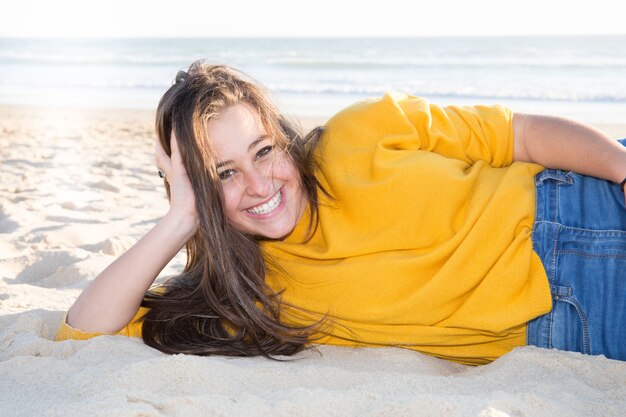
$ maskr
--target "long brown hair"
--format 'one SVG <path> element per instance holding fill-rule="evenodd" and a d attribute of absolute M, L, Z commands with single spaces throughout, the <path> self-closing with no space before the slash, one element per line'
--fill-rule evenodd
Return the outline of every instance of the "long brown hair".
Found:
<path fill-rule="evenodd" d="M 213 354 L 236 356 L 263 355 L 269 357 L 294 354 L 305 347 L 318 323 L 302 326 L 286 324 L 279 294 L 273 292 L 265 282 L 266 264 L 256 238 L 236 230 L 229 222 L 224 211 L 221 186 L 217 173 L 211 142 L 207 136 L 207 122 L 233 104 L 244 102 L 255 107 L 269 136 L 275 138 L 275 146 L 287 153 L 299 171 L 302 189 L 308 199 L 311 215 L 310 232 L 315 227 L 317 216 L 318 190 L 325 192 L 315 177 L 314 147 L 322 130 L 317 128 L 304 138 L 291 123 L 281 115 L 260 86 L 238 71 L 222 65 L 214 65 L 198 61 L 177 75 L 174 83 L 161 98 L 156 115 L 156 132 L 163 147 L 169 155 L 171 131 L 176 135 L 182 158 L 190 178 L 195 196 L 199 223 L 198 232 L 186 243 L 187 261 L 182 274 L 166 282 L 160 290 L 147 292 L 141 305 L 150 309 L 143 319 L 142 336 L 145 343 L 166 353 Z M 169 185 L 165 182 L 166 192 L 170 196 Z"/>

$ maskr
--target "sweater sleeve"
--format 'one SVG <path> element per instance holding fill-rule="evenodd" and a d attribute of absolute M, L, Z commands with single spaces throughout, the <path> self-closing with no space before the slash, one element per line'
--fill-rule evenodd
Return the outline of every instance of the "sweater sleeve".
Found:
<path fill-rule="evenodd" d="M 385 158 L 402 158 L 403 151 L 427 151 L 471 165 L 478 161 L 483 161 L 494 167 L 509 166 L 513 160 L 513 111 L 500 105 L 486 106 L 457 106 L 441 107 L 430 103 L 425 99 L 401 93 L 389 93 L 379 99 L 372 99 L 358 102 L 336 114 L 327 124 L 326 143 L 320 151 L 324 157 L 350 158 L 349 153 L 361 153 L 371 155 L 380 155 L 379 151 L 400 151 L 394 156 L 388 154 Z"/>
<path fill-rule="evenodd" d="M 123 328 L 117 332 L 111 333 L 95 333 L 85 332 L 79 329 L 74 328 L 67 324 L 67 314 L 66 314 L 57 331 L 55 339 L 57 341 L 70 340 L 70 339 L 77 340 L 86 340 L 97 336 L 106 335 L 119 335 L 131 337 L 141 337 L 142 327 L 142 323 L 141 319 L 148 310 L 147 308 L 141 307 L 131 321 Z"/>
<path fill-rule="evenodd" d="M 410 96 L 406 96 L 400 99 L 396 98 L 396 102 L 403 114 L 416 130 L 419 149 L 433 152 L 472 164 L 478 161 L 484 161 L 495 167 L 509 166 L 513 160 L 513 111 L 500 105 L 486 106 L 457 106 L 441 107 L 432 104 L 428 104 L 425 100 Z"/>

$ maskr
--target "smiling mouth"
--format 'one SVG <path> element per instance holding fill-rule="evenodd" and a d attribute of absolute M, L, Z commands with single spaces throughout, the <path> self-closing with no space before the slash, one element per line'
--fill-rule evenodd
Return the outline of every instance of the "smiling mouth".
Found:
<path fill-rule="evenodd" d="M 261 215 L 268 214 L 270 213 L 279 206 L 282 200 L 282 191 L 278 191 L 274 197 L 265 203 L 246 210 L 248 212 L 252 214 Z"/>

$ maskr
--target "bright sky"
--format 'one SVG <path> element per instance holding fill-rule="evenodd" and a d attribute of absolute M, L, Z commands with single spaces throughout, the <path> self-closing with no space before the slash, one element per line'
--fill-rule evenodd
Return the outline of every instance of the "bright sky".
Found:
<path fill-rule="evenodd" d="M 417 0 L 179 0 L 0 0 L 0 37 L 201 37 L 224 36 L 416 36 L 479 35 L 585 34 L 626 34 L 621 0 L 432 0 L 427 1 Z"/>

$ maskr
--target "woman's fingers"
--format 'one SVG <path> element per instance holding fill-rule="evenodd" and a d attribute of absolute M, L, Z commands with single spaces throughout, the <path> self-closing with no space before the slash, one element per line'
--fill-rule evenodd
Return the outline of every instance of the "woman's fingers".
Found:
<path fill-rule="evenodd" d="M 174 175 L 179 175 L 187 177 L 187 173 L 178 144 L 178 140 L 173 130 L 172 132 L 170 144 L 171 148 L 171 152 L 170 163 L 171 170 Z"/>
<path fill-rule="evenodd" d="M 177 139 L 172 130 L 170 140 L 171 156 L 168 156 L 158 139 L 155 145 L 155 162 L 159 170 L 163 171 L 164 176 L 170 188 L 170 212 L 178 215 L 182 215 L 185 220 L 189 220 L 195 229 L 198 223 L 195 205 L 195 197 L 192 186 L 179 149 Z"/>
<path fill-rule="evenodd" d="M 167 154 L 163 148 L 161 144 L 159 139 L 157 138 L 155 142 L 155 162 L 157 169 L 163 173 L 166 179 L 172 168 L 171 158 Z"/>
<path fill-rule="evenodd" d="M 182 175 L 186 176 L 187 174 L 182 158 L 178 144 L 178 140 L 173 130 L 172 129 L 171 136 L 170 145 L 171 151 L 171 155 L 169 159 L 170 164 L 170 168 L 173 174 L 178 175 Z"/>
<path fill-rule="evenodd" d="M 173 130 L 171 133 L 170 143 L 171 155 L 168 155 L 158 139 L 156 142 L 155 147 L 155 161 L 159 174 L 162 178 L 165 178 L 170 185 L 177 181 L 182 188 L 187 188 L 189 180 L 188 181 L 188 176 L 180 151 L 177 138 Z M 181 179 L 183 183 L 180 183 Z"/>

